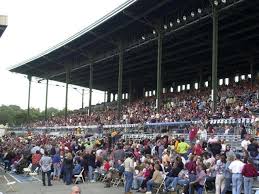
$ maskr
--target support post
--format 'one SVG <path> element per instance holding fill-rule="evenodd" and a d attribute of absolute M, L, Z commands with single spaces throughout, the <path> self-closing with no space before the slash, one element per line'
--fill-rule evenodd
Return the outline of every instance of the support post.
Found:
<path fill-rule="evenodd" d="M 89 84 L 89 113 L 88 111 L 89 117 L 91 115 L 92 111 L 92 92 L 93 78 L 93 64 L 90 64 L 90 69 Z"/>
<path fill-rule="evenodd" d="M 251 89 L 253 87 L 254 79 L 255 79 L 254 72 L 254 62 L 253 58 L 251 58 L 250 63 L 250 67 L 251 81 L 250 79 L 251 85 Z"/>
<path fill-rule="evenodd" d="M 29 125 L 30 119 L 30 103 L 31 89 L 31 78 L 32 78 L 29 74 L 28 77 L 27 76 L 29 82 L 28 95 L 28 100 L 27 115 L 27 122 Z"/>
<path fill-rule="evenodd" d="M 48 109 L 47 111 L 48 107 L 48 85 L 49 81 L 50 80 L 46 79 L 46 88 L 45 103 L 45 121 L 47 121 L 48 117 Z"/>
<path fill-rule="evenodd" d="M 212 101 L 212 111 L 215 112 L 217 108 L 217 104 L 218 88 L 217 68 L 218 64 L 218 12 L 217 8 L 213 3 L 213 31 L 212 54 Z"/>
<path fill-rule="evenodd" d="M 122 101 L 122 84 L 123 68 L 123 49 L 121 44 L 120 43 L 119 50 L 119 64 L 118 81 L 118 89 L 117 106 L 117 118 L 119 121 L 121 117 Z"/>
<path fill-rule="evenodd" d="M 107 96 L 107 91 L 104 91 L 104 102 L 103 100 L 104 104 L 105 104 L 107 100 L 106 94 Z"/>
<path fill-rule="evenodd" d="M 161 79 L 161 72 L 162 56 L 162 33 L 159 27 L 158 34 L 158 48 L 157 52 L 158 50 L 157 57 L 157 80 L 156 97 L 157 99 L 156 100 L 157 112 L 160 112 L 161 100 L 161 86 L 162 88 Z"/>
<path fill-rule="evenodd" d="M 109 90 L 107 92 L 107 101 L 108 103 L 111 102 L 111 94 Z"/>
<path fill-rule="evenodd" d="M 200 68 L 199 75 L 199 89 L 201 89 L 201 87 L 205 86 L 203 84 L 203 72 L 202 68 Z"/>
<path fill-rule="evenodd" d="M 128 95 L 129 103 L 133 102 L 132 101 L 133 94 L 132 85 L 132 80 L 129 80 L 129 86 Z"/>
<path fill-rule="evenodd" d="M 70 67 L 67 66 L 66 69 L 66 87 L 65 102 L 65 122 L 67 122 L 67 118 L 68 106 L 68 88 L 70 80 Z"/>
<path fill-rule="evenodd" d="M 83 88 L 82 90 L 82 110 L 84 107 L 84 94 L 85 90 Z"/>

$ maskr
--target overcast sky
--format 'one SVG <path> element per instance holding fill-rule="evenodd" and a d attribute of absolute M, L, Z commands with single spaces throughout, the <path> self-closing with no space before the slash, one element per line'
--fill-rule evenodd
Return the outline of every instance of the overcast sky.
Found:
<path fill-rule="evenodd" d="M 0 104 L 10 105 L 11 104 L 19 105 L 23 108 L 27 108 L 28 82 L 24 75 L 17 74 L 8 72 L 8 68 L 36 55 L 54 45 L 60 42 L 91 24 L 117 7 L 126 0 L 78 0 L 74 1 L 62 0 L 1 0 L 0 7 L 0 15 L 8 15 L 8 27 L 0 39 Z M 49 91 L 49 107 L 54 107 L 60 109 L 64 109 L 65 99 L 65 88 L 55 86 L 57 82 L 50 82 Z M 31 106 L 37 108 L 44 109 L 45 103 L 45 83 L 39 84 L 35 81 L 32 82 L 31 97 Z M 81 89 L 76 90 L 71 87 L 69 91 L 68 109 L 77 109 L 81 107 Z M 102 92 L 95 91 L 93 95 L 93 103 L 102 102 L 104 97 Z M 88 93 L 85 96 L 85 103 L 88 103 Z"/>

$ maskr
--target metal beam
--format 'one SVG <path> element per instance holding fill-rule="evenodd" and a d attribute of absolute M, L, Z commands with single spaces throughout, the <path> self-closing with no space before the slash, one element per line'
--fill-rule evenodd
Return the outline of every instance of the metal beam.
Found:
<path fill-rule="evenodd" d="M 82 90 L 82 105 L 81 107 L 83 110 L 84 106 L 84 94 L 85 90 L 83 88 Z"/>
<path fill-rule="evenodd" d="M 65 101 L 65 121 L 67 124 L 67 120 L 68 106 L 68 88 L 70 81 L 70 66 L 67 66 L 65 67 L 66 71 L 66 86 Z"/>
<path fill-rule="evenodd" d="M 49 81 L 47 78 L 46 83 L 46 88 L 45 103 L 45 121 L 49 120 L 48 119 L 48 87 Z"/>
<path fill-rule="evenodd" d="M 117 118 L 119 121 L 121 117 L 122 101 L 122 81 L 123 77 L 122 79 L 123 71 L 123 50 L 122 45 L 120 45 L 119 50 L 119 66 L 118 71 L 119 69 L 118 74 L 118 92 L 117 109 Z"/>
<path fill-rule="evenodd" d="M 161 74 L 162 58 L 162 45 L 163 41 L 162 38 L 163 40 L 161 29 L 159 29 L 158 32 L 158 38 L 157 55 L 157 80 L 156 97 L 156 105 L 158 114 L 160 112 L 161 100 L 161 89 L 162 85 L 161 78 Z"/>
<path fill-rule="evenodd" d="M 27 77 L 29 82 L 28 93 L 28 97 L 27 112 L 27 122 L 29 125 L 30 121 L 30 104 L 31 90 L 31 82 L 32 76 L 28 75 Z"/>
<path fill-rule="evenodd" d="M 218 13 L 217 6 L 214 5 L 214 2 L 213 5 L 213 18 L 213 27 L 212 32 L 213 30 L 212 50 L 212 110 L 214 114 L 217 110 L 217 106 L 218 90 L 218 80 L 217 76 L 218 66 Z"/>
<path fill-rule="evenodd" d="M 92 111 L 92 96 L 93 82 L 93 64 L 90 64 L 89 69 L 90 67 L 89 76 L 89 113 L 88 111 L 89 116 L 91 115 Z"/>

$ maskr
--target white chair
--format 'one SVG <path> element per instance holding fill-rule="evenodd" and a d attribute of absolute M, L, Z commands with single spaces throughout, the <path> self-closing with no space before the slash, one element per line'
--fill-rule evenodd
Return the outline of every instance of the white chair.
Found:
<path fill-rule="evenodd" d="M 29 173 L 31 173 L 32 164 L 31 162 L 27 168 L 23 168 L 23 171 L 25 175 L 29 175 Z"/>
<path fill-rule="evenodd" d="M 13 191 L 14 193 L 15 190 L 14 185 L 17 183 L 14 181 L 9 181 L 5 175 L 4 178 L 5 179 L 7 183 L 6 182 L 7 187 L 8 187 L 6 191 Z"/>
<path fill-rule="evenodd" d="M 32 180 L 30 181 L 36 180 L 37 181 L 41 181 L 37 178 L 38 174 L 39 167 L 37 167 L 34 171 L 29 173 L 29 174 L 32 178 Z"/>
<path fill-rule="evenodd" d="M 76 178 L 74 183 L 76 184 L 80 179 L 81 179 L 84 184 L 83 171 L 84 173 L 84 169 L 83 167 L 79 175 L 74 175 L 75 179 Z"/>

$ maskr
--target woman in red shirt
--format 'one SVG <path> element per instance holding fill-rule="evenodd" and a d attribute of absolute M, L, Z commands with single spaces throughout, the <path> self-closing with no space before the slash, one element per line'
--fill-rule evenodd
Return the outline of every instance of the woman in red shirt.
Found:
<path fill-rule="evenodd" d="M 203 152 L 203 149 L 201 145 L 199 140 L 197 140 L 196 143 L 193 148 L 192 153 L 195 155 L 201 156 Z"/>
<path fill-rule="evenodd" d="M 256 168 L 253 164 L 252 158 L 251 160 L 250 157 L 247 161 L 247 164 L 245 164 L 243 170 L 242 169 L 242 174 L 244 177 L 244 194 L 252 194 L 252 187 L 254 179 L 254 178 L 258 176 L 258 173 Z"/>

